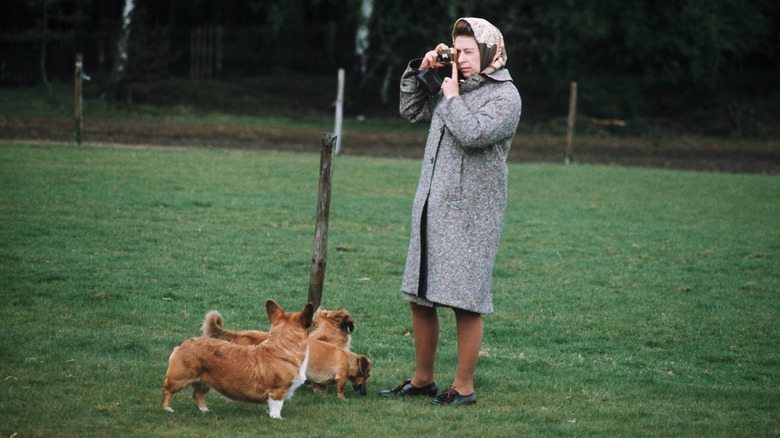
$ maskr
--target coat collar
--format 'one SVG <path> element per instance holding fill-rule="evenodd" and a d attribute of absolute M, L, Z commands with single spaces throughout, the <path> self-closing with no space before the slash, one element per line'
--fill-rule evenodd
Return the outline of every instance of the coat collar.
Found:
<path fill-rule="evenodd" d="M 469 91 L 475 89 L 480 85 L 491 80 L 493 81 L 500 82 L 512 81 L 512 78 L 507 69 L 502 69 L 486 74 L 482 74 L 470 75 L 461 85 L 461 91 Z"/>

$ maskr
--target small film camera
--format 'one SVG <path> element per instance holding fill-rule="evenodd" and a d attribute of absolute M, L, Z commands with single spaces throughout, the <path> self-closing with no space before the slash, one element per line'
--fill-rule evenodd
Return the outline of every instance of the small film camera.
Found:
<path fill-rule="evenodd" d="M 447 67 L 457 62 L 458 54 L 458 50 L 454 48 L 438 49 L 437 56 L 437 62 L 445 65 L 445 67 L 433 68 L 427 68 L 421 71 L 417 74 L 418 84 L 431 95 L 437 94 L 440 90 L 444 78 L 452 76 L 452 67 Z"/>
<path fill-rule="evenodd" d="M 453 63 L 457 61 L 458 55 L 458 50 L 454 48 L 446 48 L 444 49 L 439 49 L 437 55 L 437 62 L 447 65 L 451 65 Z"/>

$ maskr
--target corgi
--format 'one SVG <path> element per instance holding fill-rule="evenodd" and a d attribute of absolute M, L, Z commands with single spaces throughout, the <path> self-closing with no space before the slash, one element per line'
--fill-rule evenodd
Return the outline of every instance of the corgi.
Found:
<path fill-rule="evenodd" d="M 204 397 L 211 387 L 231 399 L 257 403 L 267 403 L 269 417 L 281 420 L 281 412 L 285 399 L 291 397 L 295 389 L 304 383 L 309 360 L 308 332 L 312 322 L 314 310 L 310 302 L 299 312 L 285 312 L 273 299 L 265 302 L 267 316 L 271 323 L 271 330 L 264 342 L 254 345 L 243 345 L 209 337 L 190 338 L 174 349 L 170 357 L 163 388 L 163 409 L 173 412 L 170 402 L 172 395 L 189 386 L 193 386 L 193 397 L 201 411 L 208 412 Z"/>
<path fill-rule="evenodd" d="M 327 385 L 335 384 L 337 389 L 337 397 L 345 400 L 344 389 L 347 379 L 351 382 L 354 390 L 361 395 L 366 395 L 366 381 L 370 375 L 371 362 L 367 357 L 354 353 L 339 345 L 312 338 L 316 331 L 316 327 L 309 337 L 309 361 L 305 376 L 315 392 L 327 392 Z M 207 314 L 202 327 L 202 332 L 205 337 L 211 337 L 242 345 L 258 345 L 265 341 L 270 334 L 255 330 L 231 331 L 223 328 L 223 319 L 218 311 L 212 311 Z M 349 345 L 350 339 L 350 334 L 354 327 L 351 317 L 347 311 L 337 311 L 331 312 L 318 310 L 313 319 L 322 327 L 328 327 L 321 333 L 343 345 Z"/>

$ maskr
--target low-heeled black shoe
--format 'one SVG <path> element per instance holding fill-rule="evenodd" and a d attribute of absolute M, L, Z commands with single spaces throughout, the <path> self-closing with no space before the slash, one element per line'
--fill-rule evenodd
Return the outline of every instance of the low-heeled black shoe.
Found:
<path fill-rule="evenodd" d="M 411 380 L 405 380 L 395 388 L 380 391 L 378 395 L 385 397 L 410 396 L 433 396 L 438 392 L 438 388 L 435 382 L 423 387 L 416 387 L 411 384 Z"/>
<path fill-rule="evenodd" d="M 453 405 L 464 404 L 468 405 L 476 403 L 476 395 L 474 391 L 469 395 L 461 395 L 451 387 L 440 394 L 429 403 L 436 405 Z"/>

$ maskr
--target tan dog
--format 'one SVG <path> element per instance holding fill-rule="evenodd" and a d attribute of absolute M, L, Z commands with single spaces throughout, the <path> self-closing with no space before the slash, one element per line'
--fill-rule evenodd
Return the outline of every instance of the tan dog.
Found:
<path fill-rule="evenodd" d="M 352 352 L 348 350 L 317 339 L 310 339 L 310 361 L 306 373 L 307 380 L 312 384 L 312 389 L 316 392 L 327 393 L 327 385 L 335 384 L 337 389 L 337 396 L 345 400 L 344 389 L 348 378 L 351 382 L 354 390 L 361 395 L 366 396 L 366 382 L 370 375 L 371 362 L 367 357 Z"/>
<path fill-rule="evenodd" d="M 351 334 L 354 330 L 354 323 L 351 314 L 345 309 L 333 311 L 329 311 L 322 309 L 318 309 L 313 318 L 313 324 L 314 328 L 310 335 L 310 339 L 316 339 L 350 350 L 351 348 Z"/>
<path fill-rule="evenodd" d="M 265 303 L 267 315 L 272 325 L 266 341 L 258 345 L 247 346 L 207 337 L 191 338 L 175 348 L 170 357 L 163 390 L 163 409 L 173 411 L 170 405 L 171 396 L 190 385 L 193 387 L 193 397 L 202 412 L 208 411 L 204 398 L 210 386 L 231 399 L 257 403 L 267 403 L 269 416 L 279 420 L 285 398 L 291 397 L 295 389 L 305 382 L 305 373 L 309 362 L 308 331 L 311 325 L 314 311 L 311 303 L 307 304 L 301 312 L 285 312 L 275 301 L 269 300 Z"/>
<path fill-rule="evenodd" d="M 336 344 L 329 343 L 312 337 L 317 335 L 317 325 L 309 337 L 310 353 L 306 377 L 311 384 L 315 392 L 327 392 L 326 385 L 335 384 L 337 388 L 337 396 L 345 400 L 344 389 L 348 378 L 355 391 L 362 395 L 366 395 L 366 382 L 370 374 L 370 360 L 364 356 L 356 354 Z M 202 327 L 203 336 L 216 338 L 243 345 L 257 345 L 263 342 L 269 336 L 267 332 L 253 330 L 237 331 L 231 331 L 223 328 L 223 319 L 218 311 L 212 311 L 207 314 Z M 351 316 L 346 310 L 330 312 L 319 310 L 315 314 L 314 319 L 320 328 L 320 336 L 331 339 L 343 345 L 350 345 L 350 334 L 354 327 Z"/>

